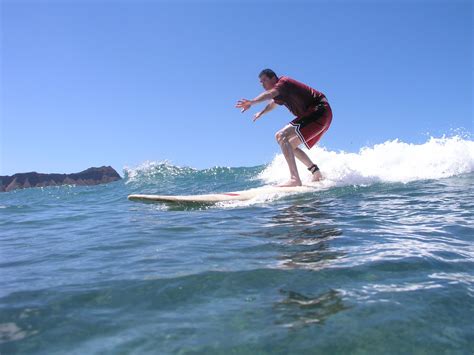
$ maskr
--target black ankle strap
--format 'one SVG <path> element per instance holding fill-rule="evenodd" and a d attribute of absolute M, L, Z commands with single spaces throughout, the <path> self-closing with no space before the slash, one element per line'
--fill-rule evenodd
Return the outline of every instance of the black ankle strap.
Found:
<path fill-rule="evenodd" d="M 309 171 L 314 174 L 317 171 L 319 171 L 319 167 L 315 164 L 312 165 L 312 166 L 308 168 Z"/>

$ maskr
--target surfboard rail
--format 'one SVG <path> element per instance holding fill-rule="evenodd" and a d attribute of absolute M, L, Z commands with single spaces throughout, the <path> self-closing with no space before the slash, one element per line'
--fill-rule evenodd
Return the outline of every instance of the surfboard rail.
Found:
<path fill-rule="evenodd" d="M 181 202 L 198 203 L 211 203 L 227 201 L 245 201 L 262 195 L 280 193 L 286 194 L 291 193 L 314 191 L 315 187 L 304 185 L 303 186 L 291 187 L 267 186 L 240 191 L 225 192 L 212 194 L 190 195 L 164 195 L 142 194 L 132 194 L 128 196 L 129 201 L 144 202 L 164 202 L 177 203 Z"/>

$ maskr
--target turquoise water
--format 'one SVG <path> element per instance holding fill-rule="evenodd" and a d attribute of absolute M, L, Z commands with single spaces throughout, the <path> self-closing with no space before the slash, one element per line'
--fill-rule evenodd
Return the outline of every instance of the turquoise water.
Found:
<path fill-rule="evenodd" d="M 90 187 L 69 186 L 29 189 L 0 194 L 0 352 L 57 354 L 130 353 L 216 354 L 411 353 L 429 354 L 442 353 L 472 354 L 474 350 L 474 193 L 473 153 L 455 163 L 424 143 L 398 155 L 399 168 L 414 164 L 431 177 L 419 177 L 421 171 L 396 170 L 387 177 L 387 166 L 377 155 L 372 166 L 359 167 L 370 174 L 364 175 L 349 163 L 366 154 L 385 154 L 381 146 L 352 157 L 347 153 L 319 151 L 322 162 L 326 162 L 328 182 L 315 192 L 280 196 L 274 195 L 243 203 L 172 206 L 129 202 L 125 197 L 131 193 L 199 193 L 235 190 L 259 186 L 287 177 L 279 155 L 268 166 L 198 170 L 174 166 L 168 163 L 148 163 L 138 167 L 125 169 L 125 179 L 110 184 Z M 460 144 L 472 149 L 472 142 L 434 142 L 447 157 L 455 153 L 454 144 Z M 415 155 L 422 148 L 435 154 L 444 176 L 437 176 L 439 165 L 423 165 L 429 158 Z"/>

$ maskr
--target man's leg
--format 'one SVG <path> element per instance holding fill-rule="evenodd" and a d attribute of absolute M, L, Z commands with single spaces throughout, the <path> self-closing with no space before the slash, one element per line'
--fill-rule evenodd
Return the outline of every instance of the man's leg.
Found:
<path fill-rule="evenodd" d="M 299 160 L 308 168 L 312 166 L 313 164 L 313 163 L 304 151 L 297 147 L 293 149 L 295 150 L 294 151 L 295 157 Z"/>
<path fill-rule="evenodd" d="M 295 137 L 290 140 L 290 142 L 294 150 L 294 153 L 295 157 L 299 160 L 308 168 L 312 167 L 314 164 L 312 161 L 304 151 L 297 147 L 302 143 L 302 142 L 298 135 L 295 136 Z M 312 174 L 312 181 L 319 181 L 323 179 L 323 177 L 320 171 L 319 170 L 313 173 Z"/>
<path fill-rule="evenodd" d="M 301 186 L 302 184 L 298 172 L 295 159 L 295 149 L 301 142 L 300 138 L 296 135 L 295 128 L 291 125 L 287 125 L 281 130 L 276 133 L 276 139 L 279 144 L 287 162 L 290 172 L 290 180 L 283 184 L 278 186 Z"/>
<path fill-rule="evenodd" d="M 299 143 L 294 149 L 294 153 L 295 157 L 299 160 L 308 168 L 309 168 L 314 165 L 314 164 L 305 152 L 299 148 L 298 147 Z M 323 178 L 319 170 L 312 174 L 312 181 L 319 181 Z M 301 140 L 297 137 L 299 142 L 301 142 Z M 291 142 L 293 143 L 293 147 L 296 143 Z"/>

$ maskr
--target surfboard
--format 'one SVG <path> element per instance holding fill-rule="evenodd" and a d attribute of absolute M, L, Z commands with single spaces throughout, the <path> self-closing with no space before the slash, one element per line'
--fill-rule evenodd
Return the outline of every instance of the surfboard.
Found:
<path fill-rule="evenodd" d="M 303 186 L 291 187 L 266 186 L 247 190 L 218 193 L 212 194 L 190 195 L 159 195 L 137 194 L 132 194 L 127 197 L 130 201 L 145 202 L 188 203 L 213 203 L 227 201 L 243 201 L 269 194 L 280 194 L 299 193 L 315 191 L 315 187 L 304 185 Z"/>

